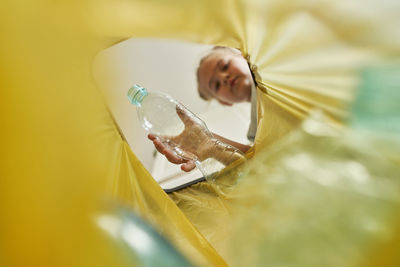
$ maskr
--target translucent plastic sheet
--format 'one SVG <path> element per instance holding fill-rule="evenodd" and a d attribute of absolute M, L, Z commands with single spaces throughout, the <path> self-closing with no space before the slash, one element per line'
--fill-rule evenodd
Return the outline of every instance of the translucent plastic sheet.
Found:
<path fill-rule="evenodd" d="M 400 258 L 397 252 L 400 247 L 398 240 L 400 216 L 400 206 L 399 155 L 394 156 L 393 151 L 400 151 L 400 138 L 392 139 L 376 134 L 362 134 L 352 130 L 338 134 L 325 129 L 321 130 L 315 121 L 310 120 L 305 123 L 302 130 L 292 134 L 271 148 L 260 153 L 247 167 L 244 176 L 229 195 L 233 200 L 231 221 L 233 226 L 228 243 L 231 249 L 232 266 L 395 266 L 400 263 Z M 387 255 L 381 253 L 389 247 Z"/>
<path fill-rule="evenodd" d="M 293 129 L 315 106 L 325 111 L 332 122 L 339 123 L 346 115 L 346 106 L 352 98 L 359 79 L 357 69 L 377 60 L 399 57 L 399 1 L 291 1 L 284 4 L 280 1 L 222 1 L 140 0 L 60 1 L 7 1 L 0 8 L 1 33 L 5 40 L 0 43 L 1 128 L 0 199 L 0 264 L 6 266 L 124 266 L 133 264 L 94 222 L 97 215 L 102 213 L 102 201 L 118 201 L 147 220 L 190 260 L 198 265 L 213 266 L 225 266 L 225 261 L 212 246 L 225 250 L 217 237 L 210 239 L 212 245 L 203 237 L 219 231 L 232 221 L 228 217 L 230 210 L 223 200 L 224 191 L 211 189 L 212 185 L 200 185 L 193 189 L 195 197 L 181 193 L 175 200 L 178 204 L 188 200 L 204 207 L 185 211 L 185 216 L 151 178 L 124 141 L 92 79 L 92 60 L 99 51 L 127 38 L 136 37 L 163 37 L 210 44 L 227 45 L 241 49 L 251 64 L 258 84 L 259 129 L 256 138 L 255 155 Z M 213 197 L 199 198 L 210 193 Z M 224 179 L 234 182 L 227 175 Z M 196 227 L 187 220 L 188 216 Z"/>

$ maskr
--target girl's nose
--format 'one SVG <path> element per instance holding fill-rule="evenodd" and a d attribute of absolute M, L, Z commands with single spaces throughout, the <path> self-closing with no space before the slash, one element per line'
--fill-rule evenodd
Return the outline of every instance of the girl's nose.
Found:
<path fill-rule="evenodd" d="M 228 83 L 230 75 L 228 75 L 230 74 L 226 72 L 223 72 L 219 73 L 219 78 L 221 83 L 226 85 Z"/>

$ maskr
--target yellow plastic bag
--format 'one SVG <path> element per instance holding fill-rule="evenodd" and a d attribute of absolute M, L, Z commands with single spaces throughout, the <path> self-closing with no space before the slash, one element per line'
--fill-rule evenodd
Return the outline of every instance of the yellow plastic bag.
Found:
<path fill-rule="evenodd" d="M 397 2 L 376 3 L 372 1 L 292 1 L 283 5 L 280 1 L 167 1 L 88 0 L 84 1 L 5 1 L 0 11 L 2 41 L 0 45 L 0 59 L 3 67 L 0 73 L 2 126 L 0 139 L 2 151 L 0 167 L 1 209 L 1 264 L 7 266 L 115 266 L 131 264 L 105 235 L 93 220 L 102 210 L 104 199 L 118 200 L 147 219 L 188 258 L 197 265 L 222 266 L 226 263 L 200 232 L 209 226 L 198 223 L 196 229 L 152 179 L 124 142 L 91 77 L 92 60 L 99 51 L 127 38 L 136 37 L 164 37 L 211 44 L 226 45 L 239 48 L 251 63 L 259 86 L 259 127 L 255 149 L 266 147 L 298 124 L 315 105 L 327 112 L 335 123 L 343 117 L 342 107 L 351 99 L 358 78 L 356 69 L 383 56 L 397 56 L 400 42 Z M 222 201 L 214 196 L 210 202 Z M 187 216 L 197 220 L 184 209 Z M 219 222 L 217 226 L 222 226 L 228 222 Z"/>

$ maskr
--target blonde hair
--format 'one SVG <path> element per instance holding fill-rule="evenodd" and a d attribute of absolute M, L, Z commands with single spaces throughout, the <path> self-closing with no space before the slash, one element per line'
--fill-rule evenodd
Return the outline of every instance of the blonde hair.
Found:
<path fill-rule="evenodd" d="M 203 57 L 201 59 L 197 68 L 196 75 L 197 76 L 198 90 L 199 96 L 204 100 L 209 101 L 213 99 L 213 95 L 200 85 L 199 76 L 199 71 L 201 66 L 203 62 L 209 58 L 211 56 L 217 53 L 222 53 L 226 52 L 236 54 L 240 54 L 240 51 L 236 49 L 230 47 L 222 46 L 215 46 Z"/>

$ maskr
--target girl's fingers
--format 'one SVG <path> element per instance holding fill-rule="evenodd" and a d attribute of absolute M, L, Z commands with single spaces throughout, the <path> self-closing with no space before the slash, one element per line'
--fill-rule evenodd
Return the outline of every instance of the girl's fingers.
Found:
<path fill-rule="evenodd" d="M 152 134 L 148 134 L 147 136 L 149 140 L 150 139 L 152 141 L 154 141 L 157 137 L 156 136 Z"/>
<path fill-rule="evenodd" d="M 165 149 L 163 152 L 163 153 L 168 160 L 169 161 L 172 163 L 179 164 L 186 162 L 188 160 L 185 160 L 178 156 L 172 151 L 168 149 Z"/>
<path fill-rule="evenodd" d="M 176 164 L 180 164 L 185 162 L 188 160 L 185 160 L 178 156 L 171 150 L 166 147 L 158 138 L 157 138 L 153 140 L 153 143 L 158 152 L 159 152 L 164 155 L 170 162 Z"/>
<path fill-rule="evenodd" d="M 148 138 L 153 141 L 153 143 L 158 152 L 159 152 L 165 156 L 169 162 L 176 164 L 182 164 L 181 169 L 186 172 L 193 170 L 196 166 L 194 162 L 195 161 L 184 159 L 177 155 L 171 150 L 167 148 L 167 146 L 162 143 L 156 136 L 152 134 L 148 134 Z"/>
<path fill-rule="evenodd" d="M 196 166 L 194 162 L 195 161 L 190 160 L 188 161 L 187 162 L 182 164 L 181 167 L 182 170 L 186 172 L 189 172 L 195 168 Z"/>
<path fill-rule="evenodd" d="M 154 138 L 153 143 L 158 152 L 161 152 L 159 153 L 164 154 L 164 151 L 166 147 L 165 146 L 160 140 L 156 139 L 155 140 Z"/>

